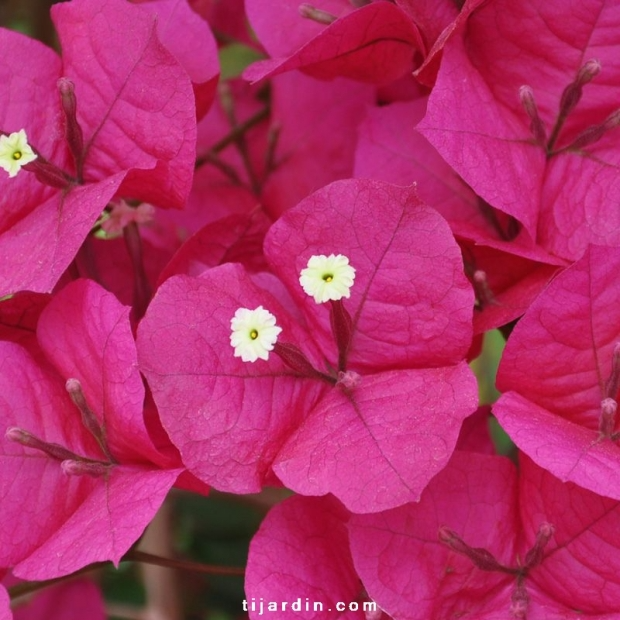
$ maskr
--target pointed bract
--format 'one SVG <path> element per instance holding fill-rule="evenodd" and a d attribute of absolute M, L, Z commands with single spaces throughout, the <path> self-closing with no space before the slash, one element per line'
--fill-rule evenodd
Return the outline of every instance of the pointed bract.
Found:
<path fill-rule="evenodd" d="M 142 416 L 144 390 L 137 367 L 127 308 L 123 307 L 108 293 L 92 282 L 79 281 L 63 289 L 44 310 L 39 320 L 38 331 L 44 353 L 32 337 L 17 344 L 2 341 L 1 387 L 6 396 L 0 409 L 3 437 L 0 443 L 0 518 L 4 525 L 0 532 L 0 565 L 13 566 L 14 574 L 28 580 L 49 579 L 70 573 L 90 563 L 107 560 L 117 563 L 146 527 L 182 470 L 177 460 L 166 458 L 155 449 L 147 433 Z M 8 441 L 3 432 L 10 427 L 18 427 L 37 437 L 39 446 L 49 446 L 45 451 Z M 60 460 L 68 451 L 80 465 L 78 474 L 91 465 L 99 467 L 103 476 L 65 475 Z M 74 392 L 79 383 L 92 417 L 88 420 L 73 402 L 65 387 L 68 378 Z"/>
<path fill-rule="evenodd" d="M 620 449 L 612 439 L 600 435 L 601 403 L 606 397 L 617 398 L 616 394 L 607 394 L 606 385 L 612 372 L 613 353 L 618 341 L 618 333 L 615 327 L 620 306 L 620 292 L 616 283 L 617 271 L 620 266 L 620 251 L 615 248 L 604 248 L 592 246 L 581 259 L 554 279 L 532 305 L 513 332 L 505 349 L 498 373 L 498 387 L 504 394 L 494 408 L 495 415 L 518 446 L 539 464 L 564 480 L 569 480 L 603 495 L 620 499 L 620 486 L 612 473 L 620 459 Z"/>
<path fill-rule="evenodd" d="M 289 57 L 256 62 L 244 71 L 244 78 L 254 82 L 289 70 L 301 69 L 308 74 L 321 79 L 332 79 L 336 77 L 346 77 L 370 83 L 384 84 L 400 77 L 413 69 L 413 58 L 416 50 L 421 48 L 421 40 L 418 30 L 402 11 L 390 3 L 378 2 L 361 8 L 333 22 Z"/>
<path fill-rule="evenodd" d="M 514 3 L 503 0 L 485 4 L 470 17 L 464 34 L 453 38 L 445 48 L 436 84 L 429 98 L 428 112 L 419 129 L 445 159 L 485 201 L 521 222 L 528 234 L 548 251 L 571 261 L 579 258 L 589 243 L 615 245 L 620 241 L 620 217 L 610 206 L 618 201 L 620 190 L 615 171 L 619 162 L 614 116 L 618 108 L 618 91 L 609 85 L 617 83 L 618 65 L 614 46 L 608 35 L 620 22 L 620 12 L 616 3 L 603 0 L 589 0 L 580 11 L 572 11 L 567 4 L 554 2 L 541 5 L 533 1 Z M 603 67 L 599 75 L 573 86 L 593 58 Z M 531 100 L 525 110 L 519 95 L 524 84 L 532 90 L 537 112 L 534 116 Z M 597 138 L 578 142 L 584 132 Z M 547 27 L 551 18 L 558 28 Z M 547 137 L 546 144 L 539 143 L 542 135 Z"/>
<path fill-rule="evenodd" d="M 299 492 L 314 495 L 331 492 L 356 511 L 376 511 L 414 500 L 450 457 L 463 419 L 475 410 L 478 401 L 475 380 L 463 360 L 471 341 L 472 289 L 463 274 L 460 253 L 447 225 L 436 212 L 421 204 L 413 190 L 373 181 L 349 180 L 335 183 L 317 192 L 286 213 L 268 232 L 264 251 L 281 282 L 266 274 L 249 277 L 240 266 L 224 265 L 205 271 L 200 278 L 173 277 L 161 286 L 139 328 L 138 343 L 141 364 L 167 430 L 191 471 L 207 483 L 234 493 L 256 491 L 270 480 L 272 466 L 284 483 Z M 268 360 L 258 359 L 250 365 L 235 357 L 231 342 L 231 319 L 239 308 L 253 309 L 261 307 L 273 314 L 282 330 Z M 346 255 L 356 270 L 350 297 L 318 305 L 303 292 L 299 277 L 312 256 Z"/>
<path fill-rule="evenodd" d="M 245 589 L 250 618 L 259 618 L 259 609 L 251 610 L 252 598 L 257 605 L 260 601 L 287 601 L 300 599 L 300 616 L 293 610 L 280 610 L 279 618 L 316 617 L 315 602 L 322 604 L 321 617 L 336 618 L 336 602 L 359 600 L 362 588 L 354 569 L 349 550 L 346 523 L 349 514 L 333 497 L 317 498 L 292 497 L 271 509 L 251 543 L 246 571 Z M 338 618 L 353 618 L 360 615 L 338 613 Z M 306 610 L 306 600 L 310 606 Z M 265 606 L 264 613 L 269 613 Z"/>
<path fill-rule="evenodd" d="M 13 620 L 81 620 L 85 618 L 92 620 L 105 620 L 106 616 L 104 601 L 100 588 L 92 581 L 86 578 L 79 578 L 69 582 L 59 584 L 35 594 L 33 599 L 26 604 L 20 605 L 15 611 Z"/>
<path fill-rule="evenodd" d="M 351 549 L 355 567 L 369 595 L 392 617 L 404 620 L 432 620 L 465 614 L 484 620 L 518 617 L 514 612 L 519 603 L 529 620 L 546 620 L 575 617 L 582 614 L 601 620 L 614 620 L 620 593 L 620 582 L 616 575 L 618 560 L 620 509 L 618 502 L 597 496 L 572 484 L 564 484 L 526 458 L 521 459 L 520 475 L 506 458 L 456 452 L 451 463 L 428 486 L 419 502 L 374 515 L 353 515 L 349 521 Z"/>

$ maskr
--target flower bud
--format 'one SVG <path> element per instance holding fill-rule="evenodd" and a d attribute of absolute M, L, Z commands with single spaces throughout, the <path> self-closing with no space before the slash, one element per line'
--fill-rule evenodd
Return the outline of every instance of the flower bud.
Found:
<path fill-rule="evenodd" d="M 524 560 L 524 566 L 526 569 L 530 569 L 540 564 L 543 558 L 544 549 L 553 535 L 555 530 L 554 526 L 544 521 L 539 527 L 534 545 L 532 547 L 527 553 Z"/>
<path fill-rule="evenodd" d="M 539 115 L 532 88 L 528 85 L 522 85 L 519 90 L 519 96 L 521 103 L 530 119 L 530 129 L 537 143 L 544 145 L 547 139 L 545 127 Z"/>
<path fill-rule="evenodd" d="M 511 597 L 511 601 L 510 610 L 513 617 L 519 619 L 525 620 L 527 617 L 527 613 L 529 605 L 529 596 L 522 581 L 519 581 Z"/>
<path fill-rule="evenodd" d="M 586 129 L 577 136 L 570 145 L 566 147 L 566 150 L 578 150 L 583 148 L 598 141 L 609 131 L 619 126 L 620 124 L 620 110 L 617 110 L 607 117 L 603 123 L 591 126 Z"/>
<path fill-rule="evenodd" d="M 615 420 L 617 408 L 617 402 L 611 398 L 606 398 L 601 401 L 601 411 L 599 421 L 599 431 L 603 437 L 610 437 L 613 433 L 615 426 Z"/>
<path fill-rule="evenodd" d="M 57 86 L 60 94 L 61 104 L 65 118 L 65 134 L 68 145 L 75 162 L 78 178 L 81 179 L 82 175 L 83 157 L 84 153 L 83 134 L 77 118 L 77 103 L 75 93 L 75 85 L 69 78 L 61 77 L 57 82 Z"/>
<path fill-rule="evenodd" d="M 605 396 L 616 400 L 620 386 L 620 343 L 616 343 L 613 348 L 610 374 L 605 386 Z"/>
<path fill-rule="evenodd" d="M 469 558 L 475 566 L 485 571 L 497 571 L 513 573 L 517 571 L 505 567 L 499 563 L 489 551 L 483 548 L 472 548 L 466 543 L 452 530 L 444 526 L 439 528 L 438 535 L 440 542 L 449 547 L 454 551 Z"/>
<path fill-rule="evenodd" d="M 30 448 L 38 450 L 57 460 L 62 460 L 76 458 L 76 455 L 59 444 L 44 441 L 25 430 L 17 427 L 10 427 L 5 434 L 5 438 L 10 441 L 17 443 Z"/>
<path fill-rule="evenodd" d="M 81 414 L 82 423 L 95 439 L 99 445 L 103 453 L 110 462 L 116 462 L 109 450 L 106 439 L 104 429 L 100 422 L 88 405 L 82 389 L 81 383 L 75 378 L 69 378 L 66 382 L 65 387 L 73 402 L 79 410 Z"/>
<path fill-rule="evenodd" d="M 111 465 L 103 463 L 79 460 L 64 460 L 61 464 L 62 471 L 67 475 L 75 476 L 86 475 L 93 477 L 100 477 L 105 475 L 111 470 Z"/>
<path fill-rule="evenodd" d="M 303 376 L 308 377 L 333 380 L 315 369 L 305 355 L 297 346 L 287 343 L 283 343 L 275 342 L 273 350 L 288 367 Z"/>
<path fill-rule="evenodd" d="M 349 370 L 344 372 L 339 370 L 338 375 L 337 385 L 339 385 L 345 389 L 352 389 L 358 386 L 362 382 L 362 377 L 358 373 Z"/>
<path fill-rule="evenodd" d="M 300 14 L 303 18 L 310 19 L 321 24 L 328 25 L 336 21 L 337 17 L 327 12 L 317 8 L 307 3 L 302 3 L 298 8 Z"/>
<path fill-rule="evenodd" d="M 597 60 L 593 59 L 586 62 L 579 71 L 575 80 L 566 87 L 561 96 L 559 116 L 564 119 L 576 106 L 581 99 L 583 86 L 590 81 L 601 72 L 601 63 Z"/>

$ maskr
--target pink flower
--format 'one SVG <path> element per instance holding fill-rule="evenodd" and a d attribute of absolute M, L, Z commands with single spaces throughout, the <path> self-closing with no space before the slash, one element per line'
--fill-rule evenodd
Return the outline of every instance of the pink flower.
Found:
<path fill-rule="evenodd" d="M 279 280 L 268 274 L 247 275 L 239 265 L 224 265 L 207 271 L 199 278 L 173 277 L 161 286 L 139 328 L 138 343 L 141 363 L 170 437 L 180 450 L 185 464 L 198 478 L 221 489 L 241 493 L 256 491 L 277 477 L 289 487 L 304 495 L 336 494 L 351 510 L 373 511 L 417 499 L 431 477 L 443 467 L 452 452 L 462 421 L 477 405 L 475 382 L 464 360 L 471 340 L 472 291 L 463 274 L 459 251 L 445 222 L 433 211 L 420 203 L 413 190 L 372 181 L 350 180 L 335 183 L 315 193 L 287 213 L 268 231 L 264 253 Z M 230 344 L 231 320 L 238 309 L 261 307 L 273 314 L 282 331 L 268 359 L 249 364 L 236 357 Z M 318 305 L 303 291 L 298 278 L 313 255 L 346 255 L 356 274 L 349 298 Z"/>
<path fill-rule="evenodd" d="M 121 0 L 78 0 L 53 6 L 52 13 L 63 50 L 63 57 L 39 43 L 15 32 L 0 30 L 0 45 L 3 60 L 0 64 L 0 77 L 7 89 L 0 117 L 0 129 L 6 133 L 25 130 L 37 158 L 24 166 L 16 179 L 4 179 L 0 208 L 0 260 L 4 266 L 0 278 L 0 294 L 4 295 L 24 289 L 47 292 L 53 288 L 110 200 L 117 194 L 168 207 L 183 207 L 191 185 L 195 156 L 196 117 L 192 85 L 185 71 L 158 40 L 156 18 L 146 9 Z M 27 56 L 28 63 L 14 62 Z"/>
<path fill-rule="evenodd" d="M 116 563 L 141 534 L 183 469 L 174 458 L 164 457 L 154 446 L 144 422 L 144 387 L 137 368 L 135 347 L 129 321 L 129 308 L 120 305 L 113 296 L 90 281 L 77 281 L 61 291 L 40 314 L 36 340 L 33 334 L 0 343 L 4 362 L 0 378 L 4 395 L 0 413 L 4 437 L 0 443 L 0 521 L 0 566 L 12 566 L 16 576 L 30 580 L 48 579 L 64 575 L 96 561 L 110 560 Z"/>
<path fill-rule="evenodd" d="M 620 382 L 620 344 L 617 327 L 619 321 L 620 291 L 617 281 L 620 258 L 620 249 L 591 246 L 580 260 L 556 277 L 536 300 L 517 325 L 509 339 L 499 368 L 497 383 L 503 395 L 493 408 L 493 412 L 515 443 L 536 462 L 564 481 L 570 481 L 605 496 L 620 499 L 620 486 L 615 472 L 620 462 L 616 409 Z"/>

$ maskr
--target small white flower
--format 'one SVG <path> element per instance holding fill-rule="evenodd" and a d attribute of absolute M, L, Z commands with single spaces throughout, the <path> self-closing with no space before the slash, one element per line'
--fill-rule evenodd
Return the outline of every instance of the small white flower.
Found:
<path fill-rule="evenodd" d="M 231 328 L 230 343 L 234 350 L 234 357 L 240 357 L 245 362 L 254 362 L 258 359 L 268 360 L 269 352 L 273 350 L 278 336 L 282 330 L 276 323 L 275 316 L 260 306 L 255 309 L 239 308 L 231 320 Z"/>
<path fill-rule="evenodd" d="M 25 129 L 6 135 L 0 135 L 0 167 L 9 173 L 9 177 L 14 177 L 18 173 L 22 166 L 35 160 L 37 157 L 28 143 Z"/>
<path fill-rule="evenodd" d="M 301 271 L 299 281 L 304 290 L 308 295 L 313 297 L 316 303 L 323 303 L 330 300 L 339 300 L 344 297 L 350 298 L 350 289 L 354 283 L 355 269 L 349 265 L 349 259 L 345 256 L 340 254 L 336 255 L 332 254 L 328 256 L 322 255 L 315 255 L 310 258 L 306 268 Z"/>

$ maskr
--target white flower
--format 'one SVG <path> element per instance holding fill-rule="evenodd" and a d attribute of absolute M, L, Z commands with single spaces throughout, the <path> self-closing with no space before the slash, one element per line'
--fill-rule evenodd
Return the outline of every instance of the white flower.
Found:
<path fill-rule="evenodd" d="M 354 283 L 355 269 L 349 265 L 349 259 L 345 256 L 340 254 L 336 255 L 332 254 L 328 256 L 322 255 L 315 255 L 310 258 L 306 268 L 301 271 L 299 281 L 304 290 L 308 295 L 313 297 L 316 303 L 323 303 L 330 300 L 339 300 L 344 297 L 350 298 L 350 289 Z"/>
<path fill-rule="evenodd" d="M 14 177 L 18 173 L 22 166 L 35 160 L 37 157 L 28 143 L 25 130 L 21 129 L 19 132 L 15 132 L 8 135 L 0 135 L 0 167 L 9 173 L 9 177 Z"/>
<path fill-rule="evenodd" d="M 270 351 L 272 351 L 279 335 L 282 330 L 276 323 L 275 316 L 260 306 L 255 309 L 239 308 L 231 320 L 231 328 L 230 343 L 234 350 L 234 357 L 240 357 L 245 362 L 254 362 L 259 358 L 267 361 Z"/>

